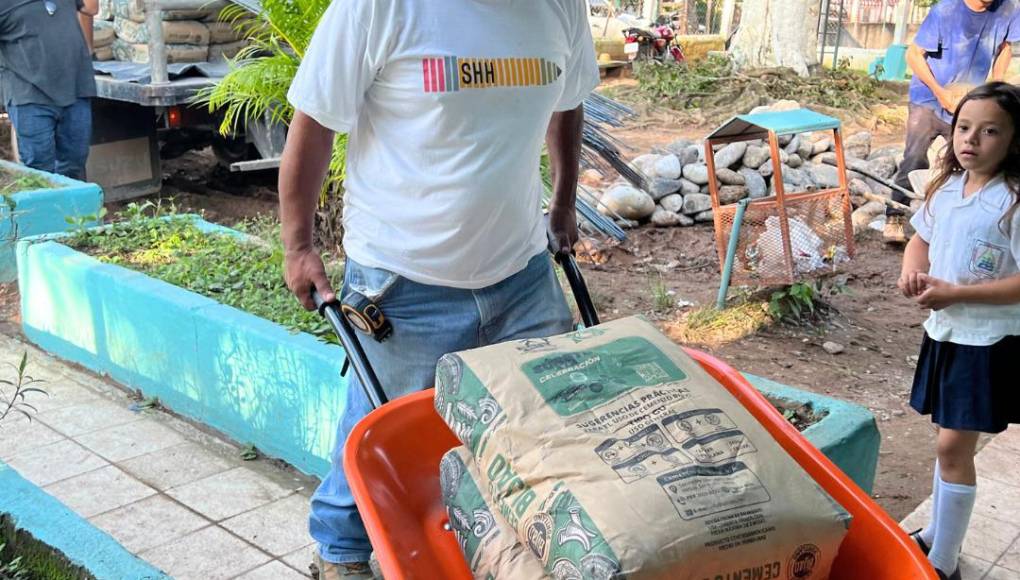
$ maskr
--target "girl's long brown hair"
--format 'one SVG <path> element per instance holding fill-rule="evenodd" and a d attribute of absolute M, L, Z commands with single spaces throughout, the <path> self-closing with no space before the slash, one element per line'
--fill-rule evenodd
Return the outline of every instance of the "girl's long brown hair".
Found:
<path fill-rule="evenodd" d="M 993 100 L 1009 115 L 1013 128 L 1013 137 L 1008 154 L 999 167 L 1007 186 L 1013 197 L 1013 202 L 1000 221 L 1000 227 L 1008 235 L 1009 225 L 1020 203 L 1020 89 L 1008 83 L 1000 82 L 991 82 L 978 87 L 969 92 L 958 104 L 952 120 L 952 129 L 947 143 L 940 156 L 934 169 L 934 176 L 926 187 L 925 198 L 928 202 L 926 209 L 929 213 L 931 206 L 930 199 L 952 178 L 963 173 L 964 169 L 960 164 L 954 150 L 953 141 L 960 113 L 965 103 L 977 100 Z"/>

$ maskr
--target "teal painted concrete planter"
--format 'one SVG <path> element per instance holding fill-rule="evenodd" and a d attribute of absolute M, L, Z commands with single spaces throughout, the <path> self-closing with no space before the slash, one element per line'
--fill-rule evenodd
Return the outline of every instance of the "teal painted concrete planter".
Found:
<path fill-rule="evenodd" d="M 29 532 L 33 537 L 60 552 L 73 563 L 86 569 L 97 578 L 142 579 L 169 579 L 167 575 L 131 554 L 111 537 L 93 526 L 44 491 L 22 477 L 4 463 L 0 461 L 0 512 L 12 517 L 17 528 Z"/>
<path fill-rule="evenodd" d="M 744 373 L 753 386 L 768 397 L 800 403 L 810 403 L 815 412 L 827 414 L 823 419 L 804 430 L 803 435 L 866 492 L 871 493 L 876 473 L 881 437 L 873 414 L 864 407 L 829 397 L 790 387 L 770 380 Z"/>
<path fill-rule="evenodd" d="M 346 380 L 340 376 L 343 352 L 339 347 L 323 343 L 308 334 L 291 332 L 281 326 L 131 270 L 101 262 L 45 236 L 18 242 L 18 263 L 23 331 L 28 338 L 46 350 L 157 398 L 166 408 L 216 429 L 239 442 L 253 444 L 269 456 L 281 458 L 303 472 L 321 477 L 327 473 L 337 424 L 345 408 Z M 243 234 L 199 220 L 195 221 L 202 229 Z"/>
<path fill-rule="evenodd" d="M 18 259 L 24 332 L 32 341 L 51 352 L 160 399 L 169 409 L 215 428 L 238 441 L 253 443 L 267 454 L 284 459 L 305 473 L 321 476 L 326 473 L 336 425 L 344 410 L 346 382 L 340 375 L 342 349 L 321 343 L 307 334 L 294 334 L 275 324 L 182 289 L 120 267 L 102 263 L 44 236 L 19 242 Z M 872 489 L 880 439 L 872 414 L 859 406 L 792 388 L 758 377 L 746 375 L 755 387 L 771 397 L 806 403 L 828 416 L 806 430 L 803 435 L 866 490 Z M 197 219 L 202 229 L 244 235 Z"/>
<path fill-rule="evenodd" d="M 6 204 L 0 203 L 0 283 L 13 282 L 17 275 L 15 246 L 18 239 L 44 234 L 66 231 L 69 226 L 65 218 L 69 216 L 76 217 L 98 215 L 103 203 L 103 193 L 98 185 L 79 181 L 0 160 L 0 169 L 14 173 L 29 173 L 39 175 L 56 184 L 55 188 L 13 193 L 9 197 L 16 203 L 13 213 Z M 93 221 L 84 225 L 94 225 Z"/>

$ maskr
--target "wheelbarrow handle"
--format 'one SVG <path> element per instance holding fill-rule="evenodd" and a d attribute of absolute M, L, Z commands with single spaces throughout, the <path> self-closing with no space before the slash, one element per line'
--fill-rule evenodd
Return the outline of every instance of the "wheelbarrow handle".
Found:
<path fill-rule="evenodd" d="M 377 377 L 362 348 L 354 330 L 339 310 L 339 301 L 326 302 L 317 291 L 312 289 L 312 298 L 319 313 L 330 323 L 341 342 L 347 357 L 344 367 L 346 369 L 348 362 L 352 367 L 373 409 L 377 408 L 389 401 Z"/>
<path fill-rule="evenodd" d="M 373 409 L 377 408 L 387 403 L 388 399 L 361 345 L 356 333 L 340 310 L 340 303 L 336 300 L 327 303 L 317 291 L 312 289 L 312 298 L 319 313 L 329 322 L 339 339 L 346 353 L 347 360 L 344 364 L 345 370 L 348 362 L 353 369 Z M 570 253 L 564 252 L 554 254 L 555 259 L 563 269 L 581 315 L 584 326 L 589 327 L 599 324 L 599 318 L 591 299 L 588 289 L 574 258 Z"/>
<path fill-rule="evenodd" d="M 600 322 L 599 317 L 592 300 L 587 286 L 574 257 L 568 252 L 556 252 L 553 257 L 563 270 L 576 302 L 583 324 L 587 327 L 597 326 Z"/>

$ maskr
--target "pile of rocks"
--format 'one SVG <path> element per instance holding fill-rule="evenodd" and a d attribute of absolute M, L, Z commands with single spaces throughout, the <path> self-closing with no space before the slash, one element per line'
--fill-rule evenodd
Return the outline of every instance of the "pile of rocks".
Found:
<path fill-rule="evenodd" d="M 174 63 L 215 61 L 235 56 L 245 44 L 240 37 L 233 24 L 219 21 L 220 12 L 228 5 L 224 0 L 193 0 L 192 5 L 180 10 L 163 11 L 163 34 L 167 49 L 168 62 Z M 145 19 L 145 0 L 100 0 L 100 10 L 94 22 L 94 34 L 97 60 L 116 60 L 141 63 L 149 63 L 149 34 Z"/>
<path fill-rule="evenodd" d="M 709 178 L 703 143 L 680 139 L 663 148 L 632 159 L 632 166 L 647 177 L 648 186 L 643 191 L 625 182 L 616 182 L 603 190 L 601 209 L 607 215 L 638 223 L 649 221 L 657 227 L 686 226 L 714 220 L 708 186 Z M 732 204 L 748 197 L 756 199 L 774 195 L 775 183 L 771 152 L 766 142 L 758 140 L 718 146 L 713 150 L 721 204 Z M 834 145 L 830 132 L 779 137 L 784 189 L 788 193 L 818 190 L 839 187 L 838 168 L 825 162 L 835 160 Z M 872 150 L 870 132 L 860 132 L 843 139 L 848 172 L 848 187 L 855 207 L 866 207 L 876 216 L 884 207 L 884 203 L 866 200 L 864 193 L 891 197 L 892 190 L 859 171 L 890 181 L 902 159 L 902 149 L 895 146 Z M 874 212 L 876 204 L 881 208 Z"/>

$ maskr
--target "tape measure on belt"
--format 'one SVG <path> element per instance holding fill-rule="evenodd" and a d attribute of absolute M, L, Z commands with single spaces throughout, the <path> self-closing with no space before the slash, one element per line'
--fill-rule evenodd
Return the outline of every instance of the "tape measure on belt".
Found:
<path fill-rule="evenodd" d="M 341 304 L 341 311 L 350 324 L 360 331 L 371 336 L 378 342 L 385 341 L 392 333 L 392 326 L 390 322 L 385 316 L 379 306 L 358 292 L 349 292 Z"/>

